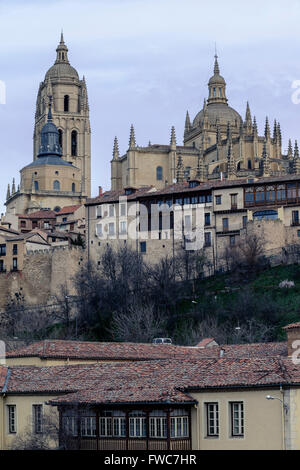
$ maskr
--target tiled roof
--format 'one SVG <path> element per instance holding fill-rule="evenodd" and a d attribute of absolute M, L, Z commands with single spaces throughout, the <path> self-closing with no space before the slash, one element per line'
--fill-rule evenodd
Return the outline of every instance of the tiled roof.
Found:
<path fill-rule="evenodd" d="M 207 347 L 210 343 L 215 342 L 214 338 L 206 338 L 204 339 L 197 344 L 197 347 L 202 348 L 203 348 Z"/>
<path fill-rule="evenodd" d="M 207 357 L 212 358 L 219 358 L 221 349 L 225 350 L 225 356 L 229 358 L 250 357 L 268 357 L 287 356 L 287 342 L 275 343 L 259 343 L 236 345 L 213 346 L 209 348 L 177 346 L 175 345 L 129 343 L 89 342 L 56 340 L 44 340 L 16 350 L 7 353 L 7 357 L 29 357 L 52 358 L 87 359 L 134 360 L 160 359 L 169 358 L 195 359 Z"/>
<path fill-rule="evenodd" d="M 0 365 L 0 392 L 2 391 L 5 385 L 7 374 L 7 370 L 8 370 L 6 366 L 4 366 Z"/>
<path fill-rule="evenodd" d="M 295 322 L 297 323 L 293 323 L 288 325 L 283 328 L 283 329 L 287 330 L 292 329 L 300 328 L 300 322 Z"/>
<path fill-rule="evenodd" d="M 241 178 L 233 180 L 227 180 L 221 181 L 220 179 L 203 182 L 195 187 L 190 187 L 189 182 L 175 183 L 165 187 L 164 189 L 157 190 L 153 187 L 144 188 L 140 188 L 134 193 L 127 196 L 127 200 L 134 199 L 138 199 L 142 197 L 162 196 L 167 195 L 202 191 L 206 191 L 214 189 L 223 189 L 221 188 L 255 185 L 266 183 L 287 182 L 300 180 L 300 175 L 283 175 L 285 176 L 263 177 L 257 179 L 249 177 L 250 178 Z M 108 191 L 97 197 L 87 200 L 86 205 L 100 204 L 107 202 L 117 202 L 120 196 L 125 196 L 125 189 L 115 191 Z M 253 179 L 253 183 L 248 181 Z M 153 191 L 149 192 L 151 188 Z"/>
<path fill-rule="evenodd" d="M 293 364 L 291 359 L 285 358 L 273 357 L 269 358 L 227 358 L 192 360 L 181 360 L 175 359 L 138 362 L 106 363 L 87 365 L 51 366 L 53 367 L 14 366 L 10 368 L 10 376 L 7 387 L 7 393 L 31 393 L 66 394 L 53 400 L 53 403 L 85 403 L 90 404 L 135 403 L 191 403 L 194 399 L 190 396 L 191 391 L 210 389 L 228 388 L 259 387 L 300 384 L 300 367 Z"/>
<path fill-rule="evenodd" d="M 73 213 L 81 207 L 81 205 L 72 205 L 70 206 L 66 206 L 62 208 L 59 212 L 56 212 L 56 215 L 68 214 L 72 214 Z"/>
<path fill-rule="evenodd" d="M 55 219 L 57 214 L 55 211 L 49 210 L 40 210 L 29 214 L 23 215 L 19 215 L 17 216 L 21 219 Z"/>

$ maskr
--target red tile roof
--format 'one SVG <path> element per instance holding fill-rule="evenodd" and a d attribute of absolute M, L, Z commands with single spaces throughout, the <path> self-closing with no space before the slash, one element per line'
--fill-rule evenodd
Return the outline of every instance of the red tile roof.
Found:
<path fill-rule="evenodd" d="M 19 219 L 55 219 L 57 214 L 55 211 L 49 210 L 40 210 L 38 211 L 24 215 L 18 215 Z"/>
<path fill-rule="evenodd" d="M 81 205 L 70 205 L 72 206 L 67 206 L 63 207 L 60 211 L 56 213 L 56 215 L 69 214 L 71 214 L 75 212 L 75 211 L 81 207 Z"/>
<path fill-rule="evenodd" d="M 3 389 L 6 381 L 8 368 L 5 366 L 0 365 L 0 393 Z"/>
<path fill-rule="evenodd" d="M 55 366 L 50 367 L 16 366 L 11 367 L 7 390 L 7 394 L 22 393 L 31 393 L 66 394 L 53 400 L 52 403 L 85 403 L 89 404 L 136 403 L 179 403 L 186 404 L 194 401 L 190 394 L 191 391 L 210 389 L 278 386 L 282 384 L 289 385 L 300 385 L 300 367 L 293 364 L 290 358 L 267 357 L 263 358 L 229 358 L 186 360 L 173 359 L 138 362 L 120 362 L 83 365 Z"/>
<path fill-rule="evenodd" d="M 45 340 L 11 351 L 7 352 L 7 358 L 24 357 L 57 358 L 73 359 L 122 360 L 139 360 L 171 358 L 186 359 L 195 359 L 207 357 L 212 358 L 218 358 L 220 355 L 220 349 L 224 349 L 226 357 L 230 358 L 249 357 L 275 357 L 287 356 L 287 342 L 273 343 L 259 343 L 236 345 L 213 346 L 205 349 L 200 347 L 189 347 L 172 345 L 128 343 L 91 342 L 55 340 Z"/>

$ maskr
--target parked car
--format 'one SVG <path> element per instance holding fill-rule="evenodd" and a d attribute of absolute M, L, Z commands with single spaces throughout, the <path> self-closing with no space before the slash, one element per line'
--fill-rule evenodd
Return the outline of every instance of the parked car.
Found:
<path fill-rule="evenodd" d="M 156 338 L 154 339 L 153 339 L 152 343 L 157 344 L 172 344 L 172 340 L 169 338 Z"/>

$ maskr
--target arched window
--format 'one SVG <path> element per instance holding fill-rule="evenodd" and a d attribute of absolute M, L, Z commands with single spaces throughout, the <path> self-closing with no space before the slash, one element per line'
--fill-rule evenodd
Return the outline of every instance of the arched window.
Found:
<path fill-rule="evenodd" d="M 239 161 L 237 165 L 237 169 L 239 172 L 241 168 L 241 164 Z"/>
<path fill-rule="evenodd" d="M 248 169 L 252 169 L 252 164 L 251 160 L 248 160 Z"/>
<path fill-rule="evenodd" d="M 77 133 L 74 129 L 71 134 L 71 154 L 72 156 L 76 156 L 77 154 Z"/>
<path fill-rule="evenodd" d="M 39 185 L 38 181 L 34 181 L 34 188 L 36 191 L 39 190 Z"/>
<path fill-rule="evenodd" d="M 75 188 L 75 183 L 72 183 L 72 192 L 75 192 L 76 186 Z"/>
<path fill-rule="evenodd" d="M 156 179 L 159 181 L 163 180 L 163 168 L 160 166 L 159 165 L 156 169 Z"/>
<path fill-rule="evenodd" d="M 58 129 L 59 140 L 59 144 L 61 148 L 62 151 L 63 145 L 63 131 L 60 129 Z"/>
<path fill-rule="evenodd" d="M 64 111 L 67 112 L 69 111 L 69 95 L 65 95 L 64 98 Z"/>
<path fill-rule="evenodd" d="M 60 190 L 60 182 L 57 180 L 56 179 L 53 183 L 53 189 L 56 190 Z"/>

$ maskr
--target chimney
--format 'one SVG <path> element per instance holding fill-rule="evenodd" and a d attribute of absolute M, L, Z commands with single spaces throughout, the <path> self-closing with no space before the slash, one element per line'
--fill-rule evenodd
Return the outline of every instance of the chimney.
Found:
<path fill-rule="evenodd" d="M 225 350 L 222 348 L 221 348 L 219 353 L 219 357 L 222 358 L 223 358 L 225 354 Z"/>
<path fill-rule="evenodd" d="M 102 186 L 99 186 L 99 194 L 97 195 L 102 196 L 103 194 Z"/>
<path fill-rule="evenodd" d="M 288 356 L 291 357 L 294 352 L 298 349 L 299 349 L 299 345 L 300 343 L 297 345 L 295 344 L 293 348 L 293 345 L 295 341 L 299 341 L 300 342 L 300 322 L 299 322 L 297 323 L 290 324 L 283 328 L 286 332 L 287 333 L 288 351 Z"/>

